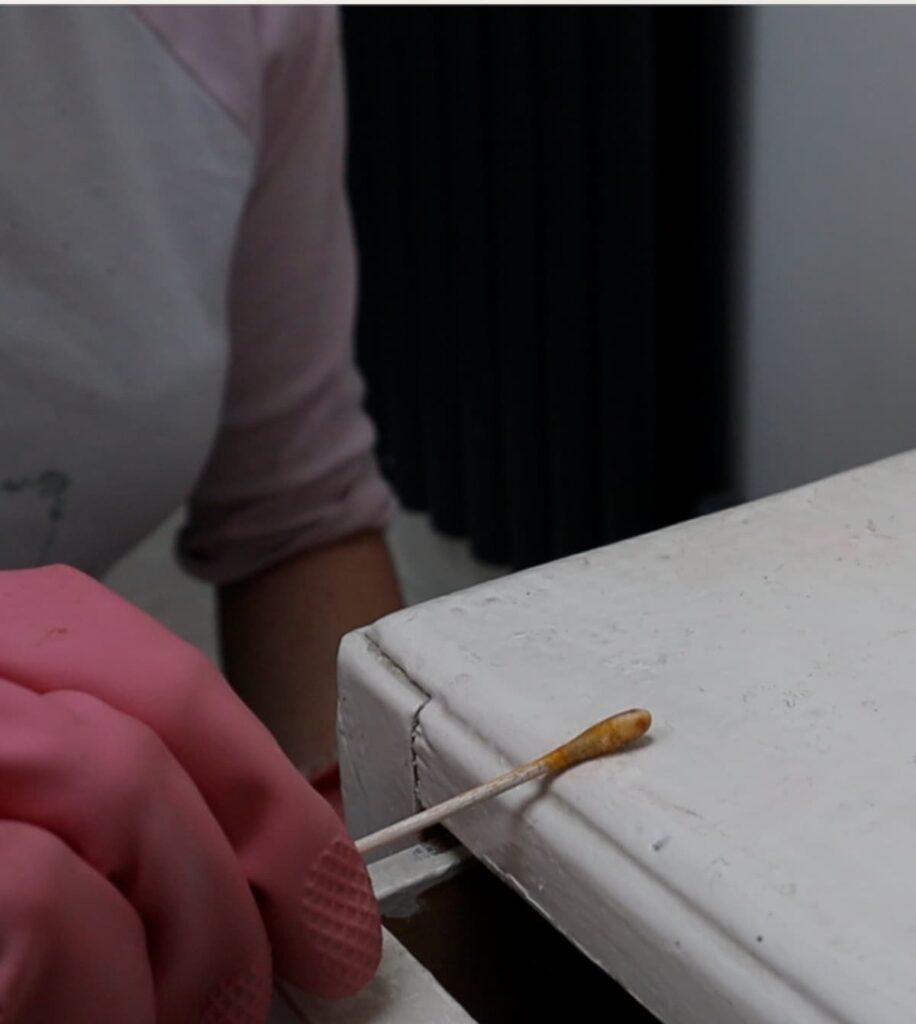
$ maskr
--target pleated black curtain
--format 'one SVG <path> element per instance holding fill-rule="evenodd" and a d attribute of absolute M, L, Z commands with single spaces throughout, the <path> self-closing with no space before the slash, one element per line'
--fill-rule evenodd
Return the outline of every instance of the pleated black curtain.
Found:
<path fill-rule="evenodd" d="M 369 384 L 369 408 L 379 427 L 382 466 L 408 509 L 428 510 L 439 530 L 468 538 L 482 559 L 521 567 L 658 527 L 726 501 L 731 490 L 729 295 L 737 13 L 726 8 L 373 8 L 343 9 L 350 113 L 350 184 L 362 269 L 357 353 Z"/>

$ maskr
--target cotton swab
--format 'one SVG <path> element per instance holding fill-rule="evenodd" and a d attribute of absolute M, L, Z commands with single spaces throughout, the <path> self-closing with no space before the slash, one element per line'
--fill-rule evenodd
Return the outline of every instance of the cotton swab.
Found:
<path fill-rule="evenodd" d="M 561 746 L 535 760 L 511 770 L 485 783 L 360 839 L 354 844 L 362 856 L 390 843 L 409 837 L 464 809 L 478 804 L 517 786 L 540 777 L 557 774 L 579 763 L 611 753 L 643 736 L 649 730 L 652 720 L 651 714 L 643 709 L 631 709 L 602 720 Z"/>

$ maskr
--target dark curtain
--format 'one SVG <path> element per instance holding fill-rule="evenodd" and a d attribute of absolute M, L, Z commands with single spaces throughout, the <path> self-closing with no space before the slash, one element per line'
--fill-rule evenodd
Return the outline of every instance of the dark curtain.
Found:
<path fill-rule="evenodd" d="M 731 491 L 729 281 L 737 13 L 727 8 L 407 8 L 345 8 L 343 17 L 350 111 L 350 184 L 362 270 L 357 352 L 369 385 L 368 406 L 379 428 L 382 466 L 407 508 L 428 511 L 439 530 L 468 537 L 477 556 L 519 568 L 658 527 L 725 503 Z"/>

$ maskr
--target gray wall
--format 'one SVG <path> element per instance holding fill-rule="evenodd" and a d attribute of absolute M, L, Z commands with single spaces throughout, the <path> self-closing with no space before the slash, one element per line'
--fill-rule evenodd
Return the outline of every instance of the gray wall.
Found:
<path fill-rule="evenodd" d="M 743 452 L 745 494 L 756 497 L 916 445 L 916 8 L 760 7 L 751 12 L 747 193 L 745 361 L 741 380 L 745 405 Z"/>

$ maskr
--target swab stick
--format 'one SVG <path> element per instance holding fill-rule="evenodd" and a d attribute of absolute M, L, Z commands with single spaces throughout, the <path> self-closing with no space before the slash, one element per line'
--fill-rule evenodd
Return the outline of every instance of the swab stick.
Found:
<path fill-rule="evenodd" d="M 364 855 L 388 844 L 411 836 L 462 810 L 478 804 L 517 786 L 540 777 L 556 774 L 584 761 L 609 754 L 636 740 L 646 733 L 652 722 L 651 713 L 642 709 L 631 709 L 602 720 L 561 746 L 535 760 L 511 770 L 487 782 L 362 838 L 355 843 L 358 851 Z"/>

